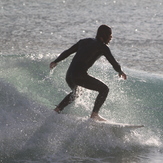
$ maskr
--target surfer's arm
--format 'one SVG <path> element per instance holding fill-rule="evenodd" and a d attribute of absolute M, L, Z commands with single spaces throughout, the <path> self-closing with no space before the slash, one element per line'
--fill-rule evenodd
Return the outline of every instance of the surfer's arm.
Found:
<path fill-rule="evenodd" d="M 122 71 L 121 67 L 117 61 L 116 61 L 111 52 L 109 48 L 107 47 L 106 51 L 105 56 L 110 63 L 113 67 L 116 72 L 118 72 L 119 77 L 122 77 L 123 79 L 127 79 L 127 78 L 126 74 Z"/>
<path fill-rule="evenodd" d="M 50 68 L 54 68 L 57 64 L 59 62 L 63 60 L 72 54 L 76 52 L 77 52 L 78 48 L 78 44 L 80 43 L 77 43 L 73 45 L 73 46 L 66 50 L 61 53 L 58 58 L 54 60 L 54 61 L 50 63 Z"/>

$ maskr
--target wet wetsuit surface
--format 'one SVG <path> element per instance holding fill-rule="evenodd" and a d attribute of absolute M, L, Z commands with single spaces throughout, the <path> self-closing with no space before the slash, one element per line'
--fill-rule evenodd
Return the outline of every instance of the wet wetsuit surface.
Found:
<path fill-rule="evenodd" d="M 72 74 L 76 75 L 79 73 L 86 72 L 94 63 L 98 58 L 102 56 L 102 55 L 106 57 L 106 58 L 111 64 L 115 70 L 115 71 L 120 72 L 121 70 L 120 66 L 116 61 L 112 55 L 109 48 L 99 40 L 88 38 L 89 39 L 85 39 L 81 40 L 74 45 L 70 48 L 62 53 L 61 54 L 55 61 L 55 63 L 59 62 L 64 59 L 66 58 L 73 53 L 77 52 L 73 59 L 69 68 L 68 73 L 72 73 Z"/>
<path fill-rule="evenodd" d="M 61 110 L 75 99 L 76 95 L 76 90 L 77 86 L 81 86 L 91 90 L 94 90 L 99 92 L 99 94 L 96 99 L 93 111 L 98 112 L 101 106 L 104 102 L 107 96 L 109 90 L 107 86 L 102 82 L 97 79 L 92 77 L 87 74 L 87 70 L 93 65 L 96 60 L 102 56 L 105 56 L 106 58 L 117 72 L 121 72 L 121 68 L 117 61 L 114 58 L 111 53 L 109 48 L 99 40 L 90 38 L 86 38 L 88 39 L 83 39 L 79 41 L 70 48 L 62 53 L 60 55 L 54 62 L 57 63 L 71 55 L 71 54 L 76 52 L 76 53 L 71 63 L 67 72 L 66 79 L 67 82 L 69 86 L 73 91 L 68 95 L 64 98 L 58 106 Z"/>

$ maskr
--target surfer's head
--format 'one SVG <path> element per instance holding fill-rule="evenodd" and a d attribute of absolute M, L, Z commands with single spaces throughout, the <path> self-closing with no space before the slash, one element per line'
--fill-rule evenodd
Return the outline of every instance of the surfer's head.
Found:
<path fill-rule="evenodd" d="M 110 41 L 112 37 L 112 32 L 111 28 L 106 25 L 102 25 L 98 28 L 96 36 L 96 39 L 100 39 L 103 43 L 108 44 Z"/>

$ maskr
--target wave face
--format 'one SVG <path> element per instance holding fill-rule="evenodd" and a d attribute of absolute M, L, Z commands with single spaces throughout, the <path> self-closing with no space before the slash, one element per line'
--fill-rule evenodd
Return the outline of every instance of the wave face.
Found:
<path fill-rule="evenodd" d="M 3 64 L 10 62 L 9 67 L 1 69 L 0 92 L 0 131 L 0 145 L 1 160 L 8 162 L 19 162 L 23 161 L 38 162 L 78 162 L 82 161 L 89 162 L 113 162 L 123 160 L 122 162 L 144 162 L 142 155 L 147 157 L 146 162 L 152 161 L 156 157 L 153 151 L 162 159 L 162 146 L 163 136 L 162 117 L 163 103 L 162 99 L 163 93 L 163 78 L 157 75 L 132 70 L 125 68 L 129 78 L 127 81 L 119 80 L 115 73 L 111 68 L 107 68 L 102 64 L 103 60 L 101 60 L 91 69 L 89 73 L 99 78 L 103 77 L 103 81 L 109 86 L 110 92 L 108 97 L 100 112 L 102 116 L 113 122 L 136 124 L 145 124 L 144 128 L 128 132 L 122 129 L 116 131 L 106 126 L 101 127 L 97 124 L 93 125 L 88 117 L 91 113 L 94 101 L 97 93 L 80 87 L 80 96 L 76 101 L 65 109 L 62 114 L 58 115 L 54 113 L 52 109 L 59 103 L 66 94 L 70 91 L 64 79 L 66 67 L 68 66 L 61 63 L 54 71 L 49 73 L 47 65 L 47 57 L 40 60 L 36 58 L 23 56 L 15 57 L 13 56 L 3 57 Z"/>

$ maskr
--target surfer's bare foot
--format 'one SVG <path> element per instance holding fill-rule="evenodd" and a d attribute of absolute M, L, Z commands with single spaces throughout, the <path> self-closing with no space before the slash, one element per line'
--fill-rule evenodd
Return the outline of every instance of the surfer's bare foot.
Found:
<path fill-rule="evenodd" d="M 61 111 L 60 108 L 57 107 L 53 110 L 56 111 L 58 113 L 62 112 Z"/>
<path fill-rule="evenodd" d="M 91 117 L 93 120 L 100 121 L 108 121 L 102 117 L 97 114 L 99 113 L 92 112 L 90 119 Z"/>

